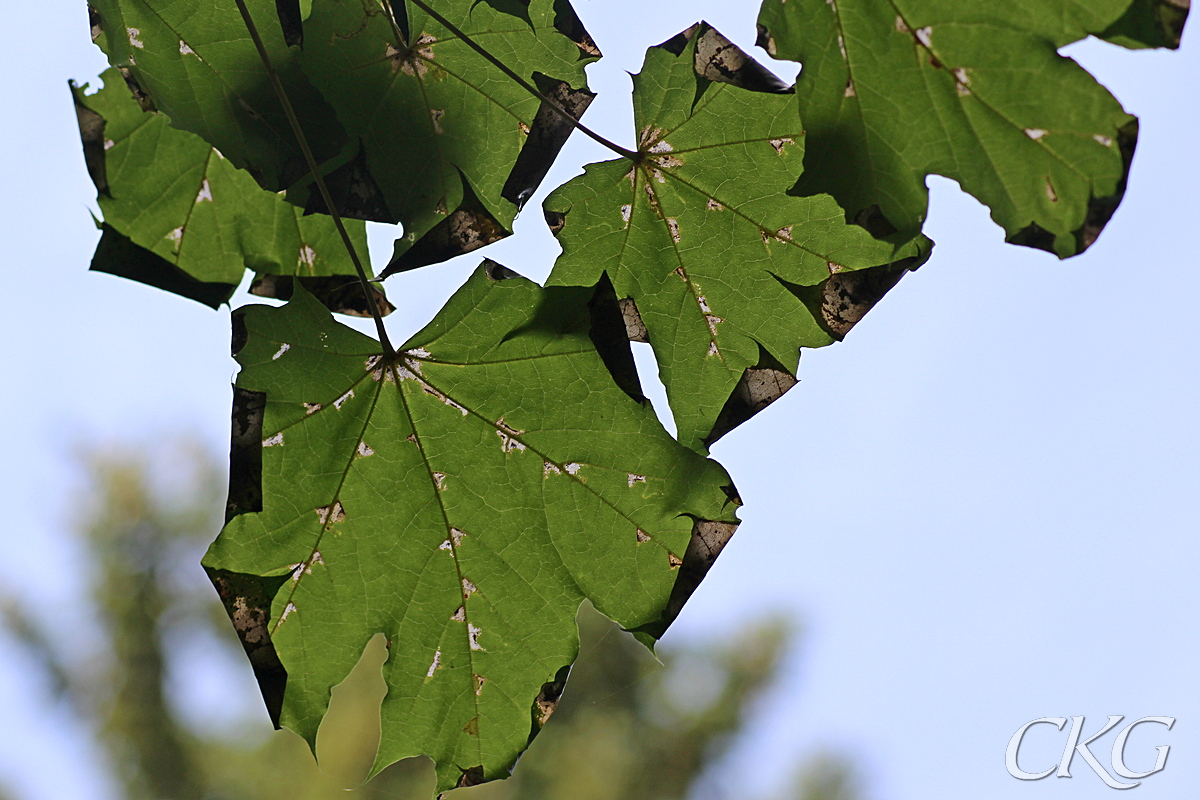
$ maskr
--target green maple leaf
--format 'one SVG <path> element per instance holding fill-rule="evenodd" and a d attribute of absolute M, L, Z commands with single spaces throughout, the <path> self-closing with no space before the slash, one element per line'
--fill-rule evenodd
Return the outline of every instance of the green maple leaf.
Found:
<path fill-rule="evenodd" d="M 292 278 L 299 277 L 336 309 L 360 314 L 365 312 L 355 271 L 330 217 L 319 215 L 308 216 L 276 194 L 261 189 L 250 175 L 237 168 L 198 136 L 172 127 L 162 112 L 143 111 L 115 68 L 102 73 L 103 89 L 87 97 L 82 88 L 73 89 L 89 171 L 98 190 L 98 203 L 104 215 L 104 237 L 92 268 L 130 277 L 215 305 L 228 300 L 248 267 L 260 276 L 251 291 L 266 296 L 290 296 Z M 365 224 L 351 221 L 347 224 L 358 251 L 366 254 Z"/>
<path fill-rule="evenodd" d="M 407 756 L 429 754 L 437 763 L 439 790 L 504 776 L 552 709 L 578 645 L 575 614 L 583 598 L 647 642 L 664 629 L 736 526 L 736 494 L 720 466 L 679 445 L 660 427 L 648 403 L 630 398 L 637 388 L 627 380 L 633 363 L 614 298 L 600 288 L 541 288 L 491 263 L 477 271 L 432 323 L 386 360 L 375 341 L 339 324 L 305 294 L 281 308 L 250 306 L 235 313 L 238 378 L 229 522 L 204 559 L 253 660 L 275 718 L 313 743 L 332 688 L 346 676 L 373 635 L 382 631 L 389 641 L 381 743 L 374 770 Z"/>
<path fill-rule="evenodd" d="M 1187 9 L 1151 0 L 1098 0 L 1086 3 L 1061 0 L 1021 0 L 1005 3 L 965 3 L 935 0 L 765 0 L 759 18 L 760 42 L 772 55 L 804 64 L 795 90 L 808 134 L 805 172 L 796 189 L 803 194 L 832 193 L 850 216 L 879 233 L 920 230 L 927 212 L 926 174 L 949 176 L 986 205 L 1011 242 L 1041 248 L 1065 258 L 1083 251 L 1094 241 L 1121 200 L 1137 135 L 1137 122 L 1092 76 L 1056 49 L 1094 33 L 1134 46 L 1176 44 Z"/>
<path fill-rule="evenodd" d="M 702 26 L 648 51 L 642 72 L 634 77 L 634 103 L 640 162 L 622 159 L 595 164 L 547 198 L 544 209 L 564 249 L 548 281 L 560 285 L 591 284 L 606 271 L 636 328 L 636 313 L 654 350 L 682 443 L 700 449 L 749 415 L 730 410 L 731 394 L 757 408 L 766 405 L 753 383 L 766 380 L 778 395 L 792 384 L 800 346 L 819 347 L 841 338 L 852 324 L 905 270 L 923 263 L 930 250 L 928 239 L 897 246 L 873 239 L 864 229 L 844 223 L 843 212 L 831 197 L 794 197 L 787 192 L 800 174 L 805 137 L 790 90 L 711 28 Z M 866 281 L 849 277 L 865 268 L 882 269 L 887 275 Z"/>
<path fill-rule="evenodd" d="M 302 67 L 335 108 L 349 134 L 363 142 L 359 160 L 344 169 L 346 181 L 362 184 L 368 174 L 375 184 L 361 191 L 375 195 L 381 207 L 373 213 L 404 224 L 405 236 L 398 241 L 390 272 L 436 262 L 471 250 L 507 235 L 518 206 L 536 187 L 570 130 L 552 111 L 539 112 L 540 101 L 428 14 L 407 3 L 403 31 L 390 17 L 355 0 L 316 0 L 307 25 Z M 600 56 L 567 4 L 558 0 L 483 3 L 478 0 L 442 0 L 435 7 L 446 18 L 513 71 L 580 115 L 593 95 L 569 88 L 585 86 L 584 66 Z M 535 143 L 524 158 L 540 162 L 542 169 L 512 174 L 522 149 L 549 128 L 559 131 L 549 149 Z M 437 230 L 419 248 L 409 249 L 437 225 Z"/>

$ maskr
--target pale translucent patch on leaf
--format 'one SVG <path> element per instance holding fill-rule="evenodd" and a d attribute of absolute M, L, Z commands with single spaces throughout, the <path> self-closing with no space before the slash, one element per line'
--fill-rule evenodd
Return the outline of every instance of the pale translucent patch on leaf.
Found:
<path fill-rule="evenodd" d="M 272 356 L 272 360 L 277 360 L 290 350 L 291 346 L 290 343 L 282 343 L 280 347 Z"/>
<path fill-rule="evenodd" d="M 467 622 L 468 632 L 468 640 L 470 649 L 474 651 L 483 651 L 484 649 L 479 643 L 478 639 L 483 630 Z"/>
<path fill-rule="evenodd" d="M 568 474 L 573 475 L 577 475 L 580 471 L 582 464 L 575 462 L 571 462 L 564 464 L 563 468 Z"/>
<path fill-rule="evenodd" d="M 932 28 L 929 26 L 928 26 L 915 30 L 915 35 L 918 41 L 927 48 L 931 48 L 931 38 Z"/>
<path fill-rule="evenodd" d="M 429 667 L 425 677 L 432 678 L 436 670 L 440 667 L 441 655 L 440 649 L 436 649 L 432 662 Z"/>
<path fill-rule="evenodd" d="M 441 472 L 433 472 L 432 476 L 439 491 L 443 491 L 445 487 L 446 474 Z"/>
<path fill-rule="evenodd" d="M 785 146 L 789 144 L 795 144 L 794 138 L 786 137 L 775 139 L 769 140 L 769 144 L 776 150 L 777 154 L 782 155 Z"/>
<path fill-rule="evenodd" d="M 502 452 L 522 451 L 526 450 L 526 445 L 516 438 L 526 433 L 524 430 L 517 430 L 506 424 L 502 416 L 495 423 L 498 429 L 496 434 L 502 439 Z"/>
<path fill-rule="evenodd" d="M 325 506 L 314 509 L 322 525 L 330 525 L 342 522 L 345 518 L 345 511 L 340 501 L 336 501 L 330 506 Z"/>
<path fill-rule="evenodd" d="M 468 578 L 464 577 L 461 580 L 464 600 L 477 591 L 477 588 Z"/>
<path fill-rule="evenodd" d="M 681 559 L 673 553 L 668 551 L 668 560 L 670 569 L 676 569 L 682 565 L 682 559 Z"/>
<path fill-rule="evenodd" d="M 652 144 L 665 135 L 667 129 L 647 124 L 642 130 L 639 135 L 638 143 L 640 148 L 649 148 Z"/>
<path fill-rule="evenodd" d="M 650 537 L 647 533 L 638 527 L 636 530 L 636 540 L 639 544 L 648 542 L 650 541 Z"/>
<path fill-rule="evenodd" d="M 705 319 L 708 326 L 713 337 L 717 336 L 717 324 L 724 322 L 724 318 L 711 314 L 706 314 Z"/>
<path fill-rule="evenodd" d="M 1024 132 L 1026 136 L 1035 141 L 1040 139 L 1048 133 L 1045 129 L 1029 128 L 1025 128 Z"/>
<path fill-rule="evenodd" d="M 776 231 L 776 238 L 786 241 L 792 242 L 792 226 L 788 225 Z"/>
<path fill-rule="evenodd" d="M 444 131 L 440 123 L 441 118 L 445 115 L 445 110 L 441 109 L 430 109 L 431 121 L 435 134 L 442 135 Z"/>
<path fill-rule="evenodd" d="M 375 451 L 368 445 L 364 441 L 360 441 L 357 448 L 357 452 L 360 457 L 368 457 L 374 455 Z"/>
<path fill-rule="evenodd" d="M 208 179 L 204 178 L 201 186 L 195 201 L 197 203 L 208 201 L 212 201 L 213 197 Z"/>
<path fill-rule="evenodd" d="M 624 223 L 627 227 L 631 219 L 632 209 L 632 204 L 626 204 L 621 206 L 620 212 Z"/>
<path fill-rule="evenodd" d="M 486 682 L 486 678 L 478 674 L 473 674 L 473 678 L 475 685 L 475 695 L 480 696 L 484 685 Z"/>
<path fill-rule="evenodd" d="M 562 473 L 561 469 L 554 464 L 548 461 L 544 461 L 543 468 L 543 472 L 544 476 L 548 476 L 552 474 L 557 475 L 561 475 Z"/>
<path fill-rule="evenodd" d="M 660 140 L 650 147 L 648 148 L 648 152 L 657 154 L 662 153 L 673 152 L 673 146 L 664 140 Z"/>
<path fill-rule="evenodd" d="M 852 80 L 848 80 L 843 94 L 844 98 L 851 98 L 856 96 L 856 92 L 854 84 Z"/>
<path fill-rule="evenodd" d="M 423 381 L 421 381 L 423 391 L 427 394 L 435 397 L 446 405 L 459 411 L 465 418 L 470 412 L 463 406 L 455 401 L 451 398 Z M 406 359 L 406 364 L 416 367 L 417 362 Z"/>
<path fill-rule="evenodd" d="M 1097 134 L 1093 136 L 1093 139 L 1102 145 L 1106 147 L 1111 147 L 1113 142 L 1111 138 L 1107 136 Z"/>
<path fill-rule="evenodd" d="M 904 20 L 901 16 L 896 16 L 895 21 L 895 27 L 898 32 L 905 33 L 910 33 L 910 30 Z"/>
<path fill-rule="evenodd" d="M 184 231 L 184 226 L 181 225 L 168 233 L 165 237 L 166 238 L 178 244 L 182 239 Z"/>
<path fill-rule="evenodd" d="M 847 60 L 847 52 L 845 46 L 844 39 L 840 32 L 839 34 L 838 32 L 837 39 L 838 48 L 843 60 Z"/>
<path fill-rule="evenodd" d="M 390 43 L 385 46 L 385 56 L 391 61 L 393 70 L 399 69 L 409 76 L 422 77 L 428 72 L 429 68 L 425 61 L 434 59 L 435 55 L 431 45 L 437 42 L 437 38 L 422 32 L 415 42 L 410 51 L 400 50 Z"/>
<path fill-rule="evenodd" d="M 302 267 L 307 267 L 311 269 L 315 267 L 316 259 L 316 254 L 312 247 L 306 244 L 300 247 L 298 258 L 298 265 Z"/>
<path fill-rule="evenodd" d="M 179 51 L 181 55 L 195 55 L 195 51 L 182 39 L 179 42 Z"/>
<path fill-rule="evenodd" d="M 957 93 L 961 96 L 967 96 L 971 94 L 970 88 L 969 90 L 970 80 L 969 74 L 965 68 L 956 68 L 953 72 L 955 79 Z"/>
<path fill-rule="evenodd" d="M 717 356 L 721 353 L 715 341 L 710 341 L 707 353 L 708 357 Z"/>
<path fill-rule="evenodd" d="M 418 358 L 428 359 L 432 357 L 432 353 L 422 346 L 404 351 L 405 354 Z"/>
<path fill-rule="evenodd" d="M 678 244 L 680 241 L 679 227 L 677 219 L 673 218 L 667 218 L 666 222 L 670 232 L 671 237 L 674 243 Z"/>
<path fill-rule="evenodd" d="M 262 447 L 267 448 L 265 447 L 281 446 L 284 441 L 283 433 L 279 432 L 270 437 L 267 438 L 262 441 Z"/>
<path fill-rule="evenodd" d="M 637 483 L 646 483 L 647 479 L 646 476 L 633 473 L 627 473 L 628 487 L 631 488 Z"/>
<path fill-rule="evenodd" d="M 709 198 L 706 204 L 706 209 L 713 211 L 722 211 L 726 208 L 722 204 L 715 200 L 716 199 Z"/>
<path fill-rule="evenodd" d="M 1053 202 L 1057 202 L 1059 198 L 1048 176 L 1045 181 L 1045 191 L 1049 200 Z"/>
<path fill-rule="evenodd" d="M 827 267 L 831 275 L 836 274 L 845 270 L 846 268 L 845 266 L 831 261 L 827 261 Z"/>
<path fill-rule="evenodd" d="M 530 134 L 531 130 L 529 126 L 523 122 L 518 121 L 518 125 L 519 129 L 523 134 L 528 135 Z"/>
<path fill-rule="evenodd" d="M 105 139 L 103 143 L 104 150 L 108 150 L 112 148 L 115 144 L 114 140 L 109 139 Z"/>
<path fill-rule="evenodd" d="M 452 615 L 451 618 L 452 621 L 462 622 L 466 622 L 465 607 L 460 605 Z"/>
<path fill-rule="evenodd" d="M 655 181 L 661 184 L 665 184 L 666 180 L 664 174 L 660 170 L 656 169 L 652 169 L 651 174 Z M 655 197 L 655 202 L 657 205 L 657 200 Z"/>
<path fill-rule="evenodd" d="M 462 530 L 455 527 L 451 527 L 450 532 L 450 536 L 454 546 L 457 547 L 461 544 L 462 539 L 465 534 Z"/>
<path fill-rule="evenodd" d="M 288 602 L 279 620 L 279 624 L 284 623 L 290 614 L 298 610 L 296 606 L 293 602 Z"/>
<path fill-rule="evenodd" d="M 688 282 L 688 279 L 686 273 L 682 267 L 678 267 L 673 271 L 682 281 Z"/>
<path fill-rule="evenodd" d="M 320 411 L 323 406 L 319 403 L 303 403 L 306 411 L 306 415 L 310 415 Z"/>
<path fill-rule="evenodd" d="M 354 397 L 354 392 L 352 388 L 335 400 L 333 404 L 339 411 L 342 406 L 345 403 L 350 399 Z"/>
<path fill-rule="evenodd" d="M 138 37 L 142 34 L 139 28 L 129 27 L 127 30 L 127 34 L 130 45 L 137 48 L 142 49 L 144 48 L 144 44 Z"/>
<path fill-rule="evenodd" d="M 697 302 L 701 310 L 705 313 L 711 313 L 712 310 L 708 303 L 705 295 L 699 295 L 697 298 Z"/>

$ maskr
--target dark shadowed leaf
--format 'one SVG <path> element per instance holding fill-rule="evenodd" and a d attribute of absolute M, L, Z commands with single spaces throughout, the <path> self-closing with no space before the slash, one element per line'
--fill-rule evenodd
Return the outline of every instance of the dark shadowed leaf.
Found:
<path fill-rule="evenodd" d="M 103 73 L 104 88 L 89 97 L 79 88 L 73 89 L 85 155 L 105 220 L 106 232 L 92 268 L 131 278 L 208 303 L 225 301 L 248 268 L 259 274 L 257 294 L 285 299 L 291 294 L 271 291 L 272 287 L 288 287 L 296 275 L 335 310 L 361 314 L 365 303 L 349 256 L 329 216 L 308 216 L 276 194 L 262 190 L 248 173 L 238 169 L 198 136 L 173 127 L 161 112 L 143 112 L 115 68 Z M 359 253 L 367 255 L 364 223 L 351 220 L 347 225 Z"/>

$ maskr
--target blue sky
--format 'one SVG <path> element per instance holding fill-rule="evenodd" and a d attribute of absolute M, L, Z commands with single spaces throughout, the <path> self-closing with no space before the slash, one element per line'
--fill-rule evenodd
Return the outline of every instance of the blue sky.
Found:
<path fill-rule="evenodd" d="M 1200 55 L 1187 36 L 1180 52 L 1131 52 L 1093 41 L 1069 48 L 1142 122 L 1127 198 L 1095 247 L 1064 263 L 1040 252 L 1005 245 L 985 209 L 947 180 L 933 177 L 929 235 L 938 243 L 932 261 L 900 284 L 842 344 L 803 355 L 797 389 L 714 447 L 745 498 L 744 524 L 667 639 L 720 637 L 753 619 L 780 612 L 796 616 L 807 632 L 782 681 L 758 706 L 755 731 L 725 766 L 731 796 L 784 779 L 800 756 L 824 747 L 846 748 L 862 761 L 872 798 L 1094 798 L 1108 791 L 1078 758 L 1071 778 L 1018 783 L 1003 770 L 1004 747 L 1016 727 L 1036 717 L 1086 715 L 1089 734 L 1109 714 L 1177 716 L 1173 731 L 1145 725 L 1129 741 L 1130 762 L 1148 769 L 1155 744 L 1173 745 L 1168 768 L 1137 789 L 1140 800 L 1185 800 L 1200 786 L 1200 644 L 1194 612 L 1200 605 L 1198 362 L 1200 315 L 1196 247 L 1200 177 Z M 0 87 L 0 219 L 9 302 L 0 320 L 0 356 L 8 384 L 0 473 L 11 498 L 0 583 L 36 599 L 67 636 L 87 636 L 88 614 L 77 584 L 82 565 L 66 537 L 71 493 L 80 485 L 70 455 L 79 440 L 131 439 L 153 448 L 186 431 L 218 453 L 227 449 L 230 384 L 237 367 L 228 356 L 228 314 L 86 269 L 96 241 L 94 191 L 84 170 L 66 80 L 91 80 L 106 64 L 89 42 L 82 2 L 5 3 L 0 41 L 12 73 Z M 655 2 L 649 18 L 643 2 L 582 0 L 575 4 L 607 57 L 589 73 L 599 96 L 587 122 L 616 141 L 631 142 L 626 70 L 637 71 L 643 50 L 703 17 L 753 53 L 755 3 Z M 84 744 L 28 679 L 11 648 L 0 642 L 0 777 L 32 800 L 108 798 Z M 389 279 L 391 338 L 399 340 L 428 320 L 479 259 Z M 546 275 L 557 249 L 536 212 L 538 196 L 518 223 L 517 234 L 486 254 L 537 280 Z M 575 136 L 542 193 L 606 153 Z M 1023 751 L 1033 764 L 1057 760 L 1065 736 L 1042 726 Z M 372 232 L 376 258 L 390 252 L 389 230 Z M 1106 764 L 1113 733 L 1092 747 Z M 776 63 L 780 75 L 794 77 L 795 65 Z M 654 362 L 640 349 L 645 379 Z"/>

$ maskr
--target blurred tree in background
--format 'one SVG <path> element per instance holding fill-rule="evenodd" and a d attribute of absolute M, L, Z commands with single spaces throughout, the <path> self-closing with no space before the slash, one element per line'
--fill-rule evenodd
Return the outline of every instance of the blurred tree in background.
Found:
<path fill-rule="evenodd" d="M 423 758 L 397 763 L 361 786 L 378 742 L 378 706 L 385 689 L 379 670 L 385 655 L 381 636 L 372 641 L 355 671 L 337 688 L 318 738 L 319 769 L 303 741 L 289 732 L 264 733 L 262 722 L 242 726 L 255 732 L 239 738 L 188 719 L 176 690 L 181 641 L 216 640 L 229 657 L 241 661 L 241 649 L 221 607 L 198 566 L 199 556 L 220 525 L 223 494 L 219 469 L 196 447 L 172 446 L 173 462 L 165 465 L 127 452 L 92 451 L 83 458 L 92 491 L 78 515 L 78 533 L 87 563 L 95 626 L 89 653 L 83 655 L 62 644 L 73 631 L 49 625 L 13 597 L 2 601 L 5 632 L 22 644 L 81 725 L 88 727 L 104 754 L 125 800 L 360 800 L 430 798 L 433 785 L 432 765 Z M 454 791 L 455 800 L 666 800 L 727 795 L 719 780 L 720 762 L 746 723 L 751 703 L 776 675 L 791 636 L 782 621 L 761 625 L 720 646 L 663 649 L 663 666 L 629 635 L 585 604 L 579 615 L 583 647 L 559 707 L 510 780 Z M 858 800 L 850 764 L 838 757 L 819 757 L 795 771 L 792 788 L 778 800 Z M 261 707 L 244 708 L 244 718 L 266 717 Z"/>

